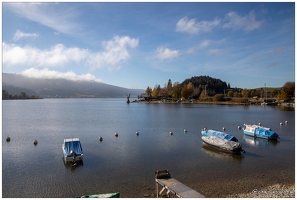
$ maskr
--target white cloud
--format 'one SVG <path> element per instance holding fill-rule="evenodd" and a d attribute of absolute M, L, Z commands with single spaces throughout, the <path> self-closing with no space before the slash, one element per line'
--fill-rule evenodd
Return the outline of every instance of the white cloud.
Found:
<path fill-rule="evenodd" d="M 94 68 L 101 68 L 105 66 L 107 66 L 108 70 L 111 71 L 116 70 L 121 68 L 117 65 L 117 64 L 125 60 L 129 59 L 130 56 L 128 51 L 128 47 L 132 48 L 136 48 L 139 44 L 139 40 L 137 39 L 131 38 L 127 36 L 119 37 L 120 36 L 116 36 L 111 40 L 102 42 L 102 43 L 104 50 L 103 52 L 94 53 L 89 56 L 87 63 L 91 65 Z"/>
<path fill-rule="evenodd" d="M 185 32 L 191 34 L 197 34 L 201 32 L 210 32 L 212 29 L 220 24 L 220 19 L 217 18 L 212 21 L 200 21 L 200 22 L 193 19 L 188 20 L 188 18 L 186 17 L 184 17 L 178 21 L 176 25 L 176 31 L 179 32 Z"/>
<path fill-rule="evenodd" d="M 207 52 L 210 54 L 217 55 L 219 55 L 223 54 L 223 50 L 219 49 L 211 49 Z"/>
<path fill-rule="evenodd" d="M 157 49 L 156 52 L 156 57 L 161 60 L 172 59 L 179 56 L 179 51 L 177 50 L 171 50 L 168 48 L 161 47 Z"/>
<path fill-rule="evenodd" d="M 129 47 L 134 48 L 138 46 L 138 39 L 131 38 L 127 36 L 120 37 L 116 35 L 112 40 L 106 41 L 102 43 L 104 50 L 100 52 L 93 52 L 87 49 L 83 49 L 75 47 L 67 48 L 62 44 L 58 44 L 54 46 L 49 49 L 42 50 L 34 47 L 28 46 L 19 46 L 15 44 L 7 44 L 3 41 L 3 65 L 13 66 L 14 65 L 32 66 L 39 67 L 53 67 L 62 66 L 73 62 L 77 63 L 81 63 L 94 69 L 107 67 L 106 68 L 111 71 L 115 69 L 120 69 L 120 66 L 118 66 L 121 62 L 127 60 L 130 56 L 128 50 Z"/>
<path fill-rule="evenodd" d="M 249 14 L 243 17 L 239 16 L 236 12 L 230 12 L 226 14 L 225 19 L 228 22 L 223 25 L 223 28 L 227 28 L 238 29 L 246 31 L 252 31 L 252 30 L 260 28 L 263 22 L 259 21 L 257 21 L 255 15 L 253 11 L 252 10 Z"/>
<path fill-rule="evenodd" d="M 209 40 L 205 40 L 203 41 L 197 46 L 195 46 L 191 48 L 186 52 L 188 53 L 193 53 L 198 50 L 206 48 L 210 45 L 211 41 Z"/>
<path fill-rule="evenodd" d="M 201 42 L 199 46 L 200 49 L 208 47 L 210 43 L 210 40 L 205 40 Z"/>
<path fill-rule="evenodd" d="M 67 48 L 61 44 L 56 45 L 50 49 L 41 50 L 34 47 L 28 46 L 23 47 L 13 44 L 9 44 L 3 43 L 3 64 L 10 65 L 24 65 L 33 66 L 31 65 L 40 66 L 60 66 L 64 64 L 75 61 L 75 62 L 79 62 L 86 58 L 90 51 L 84 49 L 74 48 Z"/>
<path fill-rule="evenodd" d="M 59 32 L 68 34 L 72 34 L 76 33 L 82 29 L 76 22 L 79 16 L 77 10 L 73 10 L 70 6 L 62 6 L 56 3 L 18 3 L 14 2 L 12 3 L 5 3 L 13 12 L 21 16 L 38 23 L 45 26 L 49 27 Z"/>
<path fill-rule="evenodd" d="M 19 30 L 18 29 L 14 35 L 13 40 L 16 41 L 23 38 L 33 37 L 34 38 L 38 37 L 39 35 L 35 33 L 26 33 L 22 32 Z"/>
<path fill-rule="evenodd" d="M 51 79 L 56 79 L 61 78 L 74 81 L 91 81 L 102 82 L 98 79 L 93 75 L 89 73 L 81 75 L 78 75 L 76 74 L 72 71 L 70 71 L 63 73 L 45 68 L 41 70 L 31 68 L 22 72 L 21 74 L 24 76 L 32 78 Z"/>

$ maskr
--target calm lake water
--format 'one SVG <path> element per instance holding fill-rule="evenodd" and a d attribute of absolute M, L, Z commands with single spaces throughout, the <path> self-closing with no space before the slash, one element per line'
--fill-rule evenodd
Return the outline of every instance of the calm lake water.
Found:
<path fill-rule="evenodd" d="M 126 99 L 121 99 L 55 99 L 2 101 L 2 197 L 6 198 L 25 197 L 69 197 L 92 194 L 115 192 L 120 192 L 122 197 L 139 197 L 155 195 L 154 173 L 156 170 L 169 169 L 173 177 L 208 197 L 222 197 L 226 194 L 249 192 L 260 187 L 277 184 L 295 183 L 295 109 L 275 107 L 190 104 L 159 104 L 137 103 L 126 104 Z M 205 127 L 216 130 L 221 130 L 224 126 L 227 132 L 237 137 L 246 152 L 243 156 L 235 156 L 203 147 L 200 130 Z M 84 153 L 84 164 L 76 167 L 64 165 L 61 145 L 64 138 L 80 137 Z M 258 124 L 259 122 L 277 132 L 281 138 L 278 143 L 244 137 L 242 130 L 238 130 L 238 125 L 243 126 L 244 123 Z M 6 143 L 6 136 L 11 136 L 11 141 Z M 33 145 L 33 139 L 38 140 L 38 145 Z M 99 136 L 103 138 L 102 142 L 98 141 Z M 119 136 L 115 137 L 114 133 L 118 132 Z M 183 133 L 186 128 L 188 133 Z M 139 136 L 135 135 L 138 130 Z M 168 134 L 172 131 L 173 135 Z"/>

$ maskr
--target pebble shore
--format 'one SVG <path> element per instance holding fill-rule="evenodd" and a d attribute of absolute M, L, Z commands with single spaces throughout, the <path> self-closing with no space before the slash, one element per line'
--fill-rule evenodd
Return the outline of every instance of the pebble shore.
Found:
<path fill-rule="evenodd" d="M 295 198 L 295 185 L 284 185 L 276 184 L 265 188 L 254 190 L 253 191 L 249 193 L 241 194 L 229 195 L 225 197 L 228 198 Z"/>

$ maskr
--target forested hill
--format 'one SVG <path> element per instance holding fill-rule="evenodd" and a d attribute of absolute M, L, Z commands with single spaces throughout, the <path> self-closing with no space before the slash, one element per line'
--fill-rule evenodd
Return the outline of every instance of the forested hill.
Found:
<path fill-rule="evenodd" d="M 230 88 L 230 84 L 227 85 L 226 82 L 222 81 L 219 79 L 214 78 L 207 76 L 194 76 L 194 77 L 184 80 L 181 84 L 182 86 L 186 85 L 191 82 L 194 88 L 200 90 L 198 97 L 200 94 L 200 92 L 206 88 L 209 96 L 212 96 L 216 94 L 223 94 L 225 89 L 226 92 L 228 88 L 229 90 Z"/>
<path fill-rule="evenodd" d="M 139 95 L 145 91 L 141 89 L 129 89 L 111 85 L 106 84 L 101 82 L 89 81 L 75 81 L 63 79 L 62 78 L 56 79 L 47 79 L 29 78 L 25 76 L 18 74 L 14 74 L 2 73 L 2 89 L 13 95 L 23 92 L 30 96 L 37 96 L 45 98 L 50 97 L 126 97 L 127 94 L 131 94 L 131 98 Z"/>

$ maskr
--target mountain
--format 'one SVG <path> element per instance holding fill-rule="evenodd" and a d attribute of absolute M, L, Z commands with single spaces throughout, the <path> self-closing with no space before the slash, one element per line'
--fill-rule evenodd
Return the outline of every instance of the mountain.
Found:
<path fill-rule="evenodd" d="M 13 95 L 23 92 L 30 96 L 33 95 L 43 97 L 81 97 L 109 97 L 113 98 L 118 97 L 126 97 L 127 94 L 131 94 L 131 96 L 137 96 L 145 92 L 144 90 L 140 89 L 129 89 L 121 87 L 111 85 L 99 82 L 91 81 L 75 81 L 64 79 L 45 79 L 31 78 L 18 74 L 2 73 L 2 89 Z"/>

